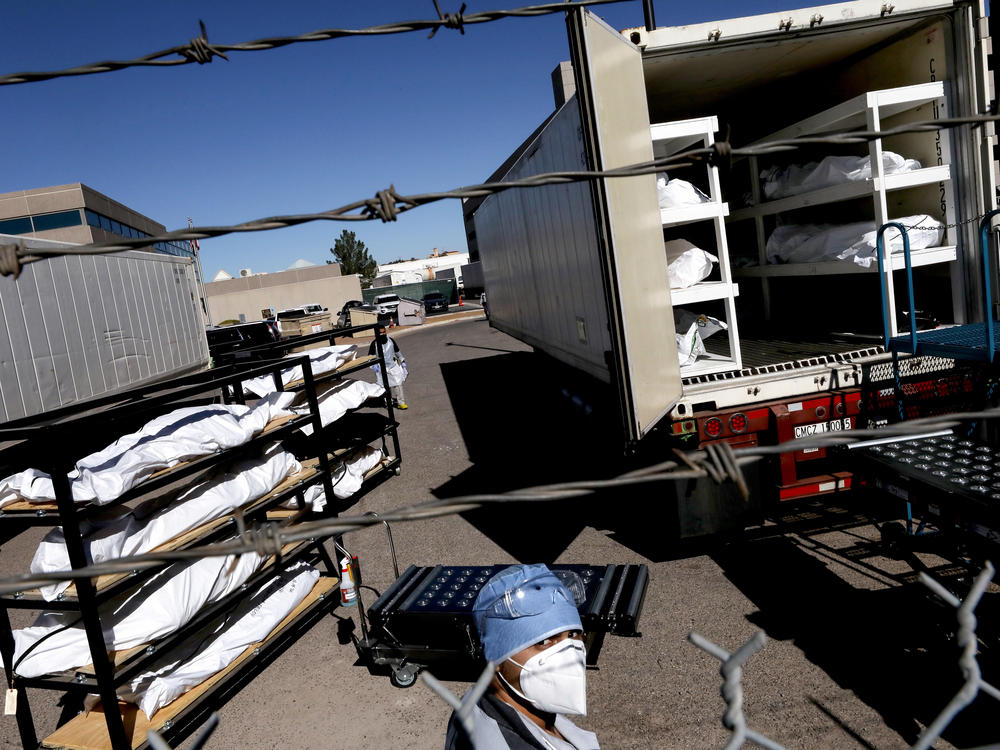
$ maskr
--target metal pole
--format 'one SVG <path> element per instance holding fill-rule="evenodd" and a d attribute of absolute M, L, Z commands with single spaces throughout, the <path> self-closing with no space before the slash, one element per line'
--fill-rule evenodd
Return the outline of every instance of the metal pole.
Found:
<path fill-rule="evenodd" d="M 192 240 L 191 247 L 197 267 L 196 273 L 198 280 L 205 318 L 208 326 L 214 325 L 212 319 L 206 293 L 205 287 L 203 270 L 200 258 L 200 249 L 197 243 Z M 189 228 L 193 227 L 192 218 L 188 216 Z"/>
<path fill-rule="evenodd" d="M 643 0 L 642 5 L 646 31 L 650 32 L 656 29 L 654 8 L 653 7 L 653 0 Z"/>
<path fill-rule="evenodd" d="M 115 750 L 130 750 L 132 744 L 127 733 L 115 690 L 114 679 L 114 668 L 105 642 L 95 583 L 96 579 L 82 578 L 75 581 L 82 619 L 93 662 L 94 673 L 98 686 L 98 692 L 101 697 L 110 746 Z M 70 469 L 64 461 L 58 461 L 52 468 L 51 479 L 59 510 L 69 560 L 72 568 L 86 567 L 88 563 L 85 554 L 79 518 L 72 494 L 71 484 L 67 474 Z"/>

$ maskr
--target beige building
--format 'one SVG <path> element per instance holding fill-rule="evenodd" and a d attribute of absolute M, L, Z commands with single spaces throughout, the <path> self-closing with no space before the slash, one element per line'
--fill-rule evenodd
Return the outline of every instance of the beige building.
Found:
<path fill-rule="evenodd" d="M 0 233 L 56 241 L 84 244 L 116 241 L 120 239 L 136 239 L 163 234 L 167 231 L 165 226 L 112 199 L 81 183 L 72 183 L 64 185 L 0 193 Z M 194 259 L 194 274 L 200 290 L 202 285 L 202 274 L 199 260 L 189 242 L 160 242 L 145 250 Z M 202 298 L 202 311 L 207 312 Z"/>
<path fill-rule="evenodd" d="M 286 309 L 317 302 L 335 315 L 347 300 L 362 300 L 361 286 L 357 275 L 341 276 L 339 264 L 327 264 L 272 273 L 251 275 L 206 283 L 205 288 L 211 319 L 216 323 L 232 320 L 254 321 L 264 319 L 263 311 Z"/>
<path fill-rule="evenodd" d="M 135 239 L 166 233 L 166 227 L 81 183 L 73 183 L 64 185 L 0 193 L 0 233 L 82 244 L 114 241 L 122 238 Z M 156 251 L 174 255 L 193 257 L 194 253 L 187 242 L 157 243 L 154 247 Z"/>

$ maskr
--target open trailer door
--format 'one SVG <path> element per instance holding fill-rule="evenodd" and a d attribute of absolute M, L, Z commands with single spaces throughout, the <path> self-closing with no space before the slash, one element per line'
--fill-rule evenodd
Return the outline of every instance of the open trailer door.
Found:
<path fill-rule="evenodd" d="M 681 397 L 681 385 L 666 260 L 654 174 L 594 181 L 592 185 L 612 346 L 610 369 L 613 383 L 618 388 L 625 435 L 631 443 L 647 434 Z M 590 12 L 576 8 L 566 16 L 588 165 L 593 170 L 603 170 L 654 159 L 640 50 Z"/>

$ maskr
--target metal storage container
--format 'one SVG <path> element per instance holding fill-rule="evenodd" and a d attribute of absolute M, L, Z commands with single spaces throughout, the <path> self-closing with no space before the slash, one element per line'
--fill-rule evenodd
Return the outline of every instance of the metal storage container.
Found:
<path fill-rule="evenodd" d="M 206 368 L 210 360 L 192 260 L 159 253 L 129 251 L 108 255 L 58 256 L 26 265 L 18 278 L 0 276 L 0 421 L 10 421 L 148 382 Z M 72 246 L 45 240 L 4 236 L 4 241 L 23 241 L 27 247 Z"/>

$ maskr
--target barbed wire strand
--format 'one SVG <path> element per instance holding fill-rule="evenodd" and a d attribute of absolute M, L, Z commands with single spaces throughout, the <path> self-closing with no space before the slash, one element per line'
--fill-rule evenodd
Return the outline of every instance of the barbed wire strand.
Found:
<path fill-rule="evenodd" d="M 710 478 L 720 484 L 733 482 L 739 489 L 743 467 L 771 455 L 813 448 L 827 448 L 890 438 L 904 440 L 941 432 L 967 421 L 1000 417 L 1000 408 L 949 415 L 945 418 L 929 418 L 873 429 L 861 429 L 785 441 L 777 445 L 733 449 L 730 462 L 715 461 L 707 451 L 692 451 L 684 454 L 684 461 L 669 461 L 657 464 L 655 473 L 630 473 L 608 479 L 573 481 L 523 488 L 512 492 L 473 494 L 422 502 L 378 515 L 344 516 L 302 522 L 290 525 L 269 521 L 241 527 L 231 541 L 189 547 L 184 549 L 156 551 L 102 562 L 71 570 L 13 576 L 0 579 L 0 597 L 65 581 L 134 572 L 177 562 L 252 552 L 262 555 L 280 555 L 285 545 L 335 533 L 345 533 L 386 523 L 422 521 L 463 513 L 490 505 L 513 503 L 562 501 L 586 497 L 600 491 L 662 482 Z"/>
<path fill-rule="evenodd" d="M 804 137 L 742 148 L 733 148 L 726 142 L 718 142 L 711 147 L 698 148 L 645 162 L 610 169 L 549 172 L 509 181 L 485 183 L 444 191 L 405 196 L 398 193 L 393 185 L 376 193 L 375 197 L 359 200 L 331 210 L 314 213 L 280 215 L 229 225 L 189 227 L 143 238 L 126 239 L 61 248 L 26 248 L 22 240 L 15 244 L 0 244 L 0 275 L 18 275 L 22 265 L 54 256 L 106 254 L 138 249 L 161 243 L 209 239 L 239 233 L 265 231 L 296 226 L 315 221 L 366 221 L 378 219 L 384 222 L 395 221 L 402 213 L 447 199 L 463 199 L 490 196 L 509 190 L 654 174 L 668 168 L 675 169 L 717 158 L 721 155 L 746 156 L 790 150 L 818 144 L 848 144 L 866 142 L 892 135 L 950 128 L 996 121 L 1000 116 L 991 114 L 935 120 L 909 124 L 881 131 L 848 131 L 816 137 Z"/>
<path fill-rule="evenodd" d="M 276 49 L 295 44 L 326 41 L 349 37 L 372 37 L 430 30 L 429 39 L 441 28 L 457 30 L 464 35 L 465 27 L 511 18 L 540 16 L 564 12 L 573 8 L 620 3 L 628 0 L 576 0 L 572 2 L 550 3 L 511 9 L 492 10 L 465 14 L 465 4 L 455 13 L 442 13 L 436 0 L 433 4 L 439 16 L 435 19 L 406 21 L 379 25 L 358 29 L 323 29 L 293 36 L 271 37 L 233 44 L 214 44 L 209 42 L 204 22 L 199 21 L 200 35 L 183 44 L 128 60 L 108 60 L 55 71 L 17 73 L 0 76 L 0 86 L 33 83 L 58 78 L 105 73 L 136 67 L 169 67 L 196 63 L 201 65 L 212 62 L 217 56 L 227 60 L 226 52 L 255 52 Z"/>
<path fill-rule="evenodd" d="M 964 679 L 963 685 L 955 696 L 921 735 L 912 750 L 929 750 L 958 713 L 966 707 L 982 692 L 1000 701 L 1000 690 L 984 680 L 976 657 L 977 643 L 975 610 L 994 575 L 994 566 L 988 561 L 976 577 L 964 601 L 960 600 L 938 582 L 924 572 L 920 572 L 920 580 L 940 598 L 957 610 L 957 642 L 960 648 L 959 666 Z"/>
<path fill-rule="evenodd" d="M 689 633 L 688 640 L 696 646 L 721 661 L 720 672 L 723 678 L 723 684 L 720 692 L 726 705 L 722 718 L 722 723 L 732 734 L 724 750 L 738 750 L 749 740 L 769 750 L 786 750 L 780 744 L 761 734 L 748 728 L 743 706 L 742 668 L 751 656 L 761 650 L 768 640 L 764 632 L 758 631 L 736 651 L 731 653 L 693 631 Z"/>

